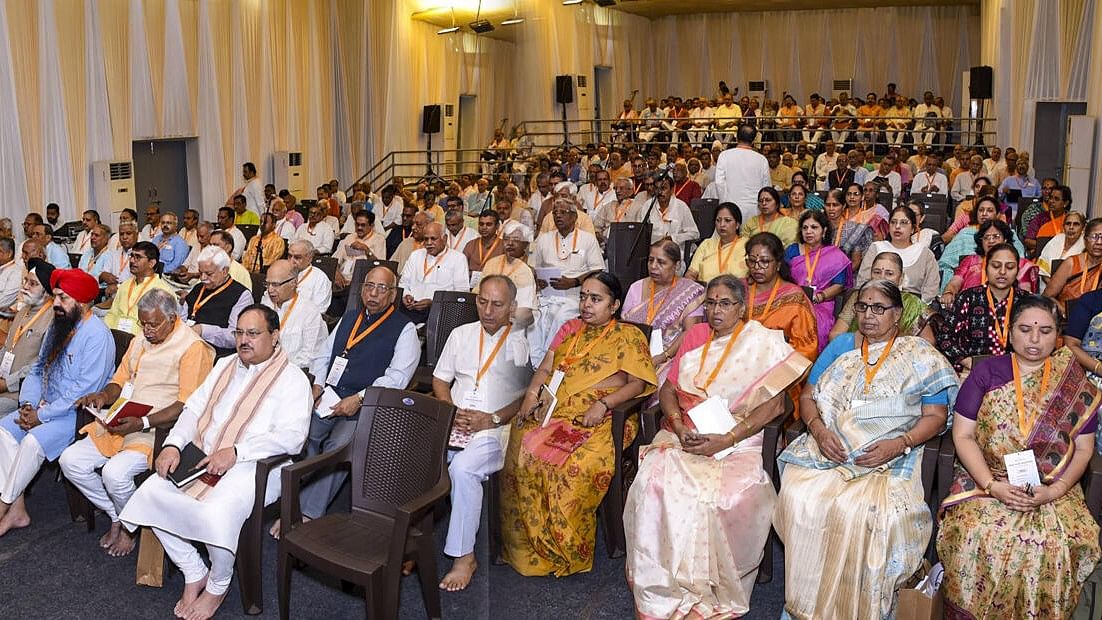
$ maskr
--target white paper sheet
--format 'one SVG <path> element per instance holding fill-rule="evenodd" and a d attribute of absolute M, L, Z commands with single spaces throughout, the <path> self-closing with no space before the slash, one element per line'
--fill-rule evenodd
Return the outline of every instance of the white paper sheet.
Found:
<path fill-rule="evenodd" d="M 536 279 L 547 281 L 548 286 L 540 291 L 541 295 L 553 297 L 566 297 L 568 291 L 556 289 L 550 285 L 551 279 L 562 277 L 562 270 L 559 268 L 537 268 L 534 270 Z"/>
<path fill-rule="evenodd" d="M 712 396 L 686 412 L 700 434 L 714 434 L 721 435 L 729 432 L 735 427 L 736 423 L 730 412 L 727 399 L 717 396 Z M 715 459 L 720 460 L 732 452 L 735 446 L 720 451 L 713 455 Z"/>
<path fill-rule="evenodd" d="M 324 418 L 331 416 L 333 413 L 331 409 L 339 403 L 341 399 L 330 386 L 326 386 L 321 395 L 316 410 L 319 417 Z"/>

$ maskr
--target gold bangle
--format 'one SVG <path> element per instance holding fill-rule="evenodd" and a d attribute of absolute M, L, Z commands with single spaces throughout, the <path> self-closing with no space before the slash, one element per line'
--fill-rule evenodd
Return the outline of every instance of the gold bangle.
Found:
<path fill-rule="evenodd" d="M 994 483 L 996 481 L 994 477 L 981 489 L 986 493 L 990 494 L 989 493 L 991 487 Z"/>
<path fill-rule="evenodd" d="M 914 448 L 914 444 L 908 432 L 903 433 L 902 437 L 904 444 L 907 448 Z"/>
<path fill-rule="evenodd" d="M 1102 373 L 1099 372 L 1099 364 L 1102 364 L 1102 360 L 1096 360 L 1092 367 L 1094 374 L 1102 374 Z"/>

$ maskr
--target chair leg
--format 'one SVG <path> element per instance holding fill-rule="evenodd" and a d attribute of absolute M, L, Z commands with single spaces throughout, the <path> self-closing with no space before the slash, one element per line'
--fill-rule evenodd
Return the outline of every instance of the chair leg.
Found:
<path fill-rule="evenodd" d="M 277 578 L 279 613 L 281 620 L 288 620 L 289 616 L 289 608 L 291 581 L 293 569 L 292 559 L 289 553 L 280 548 L 278 555 Z"/>
<path fill-rule="evenodd" d="M 618 558 L 626 555 L 626 537 L 623 526 L 624 497 L 621 464 L 617 462 L 610 486 L 599 507 L 599 513 L 604 527 L 607 551 L 609 558 Z"/>
<path fill-rule="evenodd" d="M 62 483 L 64 487 L 70 512 L 71 520 L 75 522 L 82 520 L 85 522 L 88 532 L 95 531 L 95 506 L 67 479 L 63 479 Z"/>
<path fill-rule="evenodd" d="M 263 612 L 262 577 L 262 544 L 261 533 L 262 521 L 254 514 L 244 524 L 239 538 L 238 551 L 236 558 L 236 565 L 243 610 L 246 615 L 257 615 Z"/>
<path fill-rule="evenodd" d="M 442 617 L 442 611 L 440 598 L 439 581 L 436 564 L 436 554 L 434 542 L 431 515 L 425 519 L 422 528 L 422 533 L 417 542 L 417 570 L 422 592 L 422 596 L 427 614 L 429 618 L 437 619 Z"/>
<path fill-rule="evenodd" d="M 775 530 L 771 527 L 766 541 L 762 560 L 759 566 L 756 582 L 760 584 L 768 583 L 772 580 L 773 574 L 773 553 L 777 537 Z"/>
<path fill-rule="evenodd" d="M 487 523 L 490 562 L 494 565 L 503 565 L 504 561 L 501 556 L 502 540 L 500 521 L 500 490 L 498 473 L 496 472 L 489 476 L 484 486 L 484 504 L 483 508 Z"/>

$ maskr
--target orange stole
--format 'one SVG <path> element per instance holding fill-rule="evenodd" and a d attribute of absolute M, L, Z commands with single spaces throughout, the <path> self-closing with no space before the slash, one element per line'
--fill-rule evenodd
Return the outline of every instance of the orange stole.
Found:
<path fill-rule="evenodd" d="M 759 287 L 758 293 L 752 301 L 753 307 L 753 316 L 765 327 L 782 331 L 788 344 L 798 352 L 812 362 L 818 357 L 818 335 L 816 319 L 810 301 L 801 288 L 789 282 L 782 281 L 775 298 L 767 313 L 765 307 L 770 295 L 770 287 Z M 793 402 L 795 418 L 799 420 L 799 396 L 803 386 L 802 379 L 789 388 L 788 393 Z"/>

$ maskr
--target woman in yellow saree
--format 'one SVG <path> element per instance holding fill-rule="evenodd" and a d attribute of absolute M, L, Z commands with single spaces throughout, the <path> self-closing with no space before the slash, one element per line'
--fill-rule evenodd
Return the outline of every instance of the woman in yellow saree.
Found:
<path fill-rule="evenodd" d="M 932 530 L 932 519 L 924 497 L 921 478 L 922 444 L 944 430 L 948 407 L 958 388 L 958 377 L 946 359 L 925 339 L 897 334 L 902 302 L 900 289 L 889 281 L 871 280 L 860 288 L 855 306 L 859 319 L 859 333 L 845 333 L 833 340 L 816 360 L 801 397 L 801 413 L 810 432 L 794 440 L 778 459 L 783 466 L 780 495 L 772 522 L 785 546 L 785 617 L 804 619 L 876 619 L 893 617 L 897 590 L 919 567 Z"/>
<path fill-rule="evenodd" d="M 687 331 L 658 396 L 664 416 L 662 427 L 651 445 L 641 448 L 639 472 L 629 492 L 624 519 L 628 543 L 626 573 L 635 597 L 637 617 L 647 620 L 674 618 L 730 618 L 748 614 L 751 595 L 768 533 L 776 495 L 762 462 L 762 427 L 783 412 L 784 390 L 799 379 L 811 363 L 786 343 L 782 332 L 741 320 L 746 302 L 746 286 L 732 275 L 720 275 L 709 283 L 704 303 L 708 322 L 694 325 Z M 692 419 L 693 408 L 710 399 L 721 399 L 735 424 L 726 434 L 702 433 Z"/>
<path fill-rule="evenodd" d="M 504 559 L 526 577 L 552 574 L 559 577 L 592 569 L 596 526 L 595 513 L 608 488 L 615 467 L 610 411 L 626 401 L 654 392 L 656 376 L 649 351 L 649 343 L 637 327 L 617 321 L 623 290 L 615 276 L 603 271 L 584 277 L 580 294 L 580 317 L 564 324 L 551 343 L 550 349 L 533 377 L 510 438 L 501 479 L 502 487 L 501 510 Z M 540 402 L 540 387 L 547 385 L 558 401 L 546 424 L 534 414 Z M 629 445 L 637 431 L 637 421 L 630 419 L 623 438 Z"/>
<path fill-rule="evenodd" d="M 1052 299 L 1029 296 L 1016 302 L 1011 317 L 1012 353 L 980 361 L 961 388 L 955 407 L 953 437 L 958 459 L 955 480 L 942 508 L 937 545 L 945 570 L 946 617 L 968 619 L 995 615 L 1001 618 L 1070 618 L 1076 609 L 1082 585 L 1099 561 L 1098 526 L 1088 511 L 1079 481 L 1091 458 L 1097 424 L 1096 412 L 1102 396 L 1066 347 L 1055 350 L 1059 333 L 1058 311 Z M 1010 484 L 1004 457 L 1025 452 L 1036 466 L 1040 485 Z"/>

